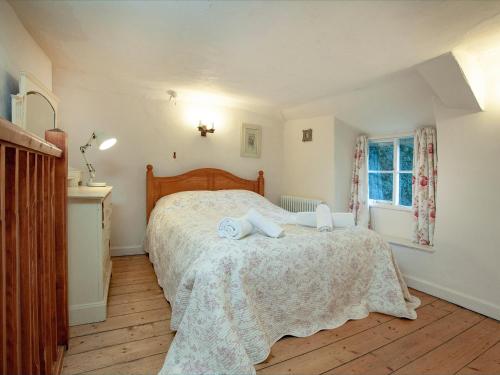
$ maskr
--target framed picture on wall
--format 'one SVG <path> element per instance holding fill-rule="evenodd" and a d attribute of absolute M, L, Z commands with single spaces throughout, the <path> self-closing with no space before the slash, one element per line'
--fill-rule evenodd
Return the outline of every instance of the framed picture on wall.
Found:
<path fill-rule="evenodd" d="M 262 127 L 258 125 L 249 124 L 243 123 L 241 133 L 241 144 L 240 155 L 243 157 L 247 157 L 260 158 L 261 152 L 261 147 Z"/>
<path fill-rule="evenodd" d="M 309 129 L 302 130 L 303 134 L 302 142 L 312 142 L 312 135 L 313 131 L 311 128 Z"/>

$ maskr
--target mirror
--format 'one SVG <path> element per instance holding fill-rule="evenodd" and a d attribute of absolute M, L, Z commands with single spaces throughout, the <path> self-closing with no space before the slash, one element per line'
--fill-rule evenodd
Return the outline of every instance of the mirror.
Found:
<path fill-rule="evenodd" d="M 26 129 L 41 137 L 44 137 L 45 131 L 52 128 L 55 128 L 55 111 L 47 98 L 37 92 L 29 92 L 26 97 L 26 110 L 25 119 Z"/>
<path fill-rule="evenodd" d="M 21 72 L 19 83 L 19 95 L 12 95 L 12 122 L 17 125 L 43 138 L 46 130 L 57 127 L 57 111 L 58 99 L 43 84 L 30 74 L 25 72 Z"/>

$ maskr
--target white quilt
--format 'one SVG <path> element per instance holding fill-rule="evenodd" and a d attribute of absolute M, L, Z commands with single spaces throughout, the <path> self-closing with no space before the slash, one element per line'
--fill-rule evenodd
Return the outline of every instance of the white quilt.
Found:
<path fill-rule="evenodd" d="M 375 232 L 360 228 L 344 229 L 331 232 L 319 232 L 313 228 L 285 224 L 290 222 L 289 214 L 255 193 L 239 190 L 221 191 L 182 192 L 165 197 L 157 202 L 147 229 L 146 247 L 165 295 L 172 305 L 171 328 L 177 331 L 160 374 L 255 374 L 254 365 L 266 359 L 273 344 L 284 335 L 309 336 L 320 330 L 338 327 L 350 319 L 361 319 L 374 311 L 415 320 L 419 300 L 410 295 L 393 258 L 390 246 Z M 241 217 L 251 207 L 284 226 L 286 234 L 281 238 L 270 238 L 257 233 L 240 240 L 221 239 L 217 234 L 217 223 L 224 216 Z"/>

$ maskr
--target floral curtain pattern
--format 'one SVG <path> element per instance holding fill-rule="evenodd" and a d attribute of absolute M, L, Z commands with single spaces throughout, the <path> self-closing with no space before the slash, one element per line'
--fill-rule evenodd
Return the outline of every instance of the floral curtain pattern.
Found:
<path fill-rule="evenodd" d="M 432 246 L 434 243 L 434 233 L 436 213 L 436 196 L 437 174 L 437 166 L 436 129 L 432 127 L 420 128 L 415 131 L 414 143 L 412 191 L 413 197 L 413 211 L 414 219 L 413 242 L 423 245 L 428 245 Z"/>
<path fill-rule="evenodd" d="M 370 216 L 369 216 L 368 193 L 367 152 L 368 144 L 368 140 L 366 136 L 359 136 L 356 141 L 352 173 L 351 190 L 351 194 L 349 204 L 349 208 L 354 215 L 356 225 L 358 225 L 366 228 L 369 227 Z"/>

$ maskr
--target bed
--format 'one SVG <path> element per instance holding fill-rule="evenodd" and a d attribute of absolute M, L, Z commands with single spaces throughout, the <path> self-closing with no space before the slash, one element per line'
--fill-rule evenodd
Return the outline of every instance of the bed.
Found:
<path fill-rule="evenodd" d="M 291 214 L 264 199 L 264 177 L 261 171 L 257 180 L 243 180 L 227 172 L 215 169 L 203 169 L 172 177 L 154 177 L 152 166 L 147 167 L 147 215 L 149 219 L 145 246 L 165 296 L 172 306 L 171 329 L 177 331 L 160 374 L 255 374 L 254 365 L 266 359 L 273 344 L 285 335 L 309 336 L 323 329 L 333 329 L 352 319 L 361 319 L 374 311 L 415 320 L 419 300 L 410 295 L 393 258 L 390 246 L 375 232 L 360 227 L 324 232 L 291 224 Z M 286 234 L 277 240 L 257 233 L 238 241 L 219 238 L 216 229 L 217 222 L 224 216 L 241 216 L 251 207 L 283 226 Z"/>

